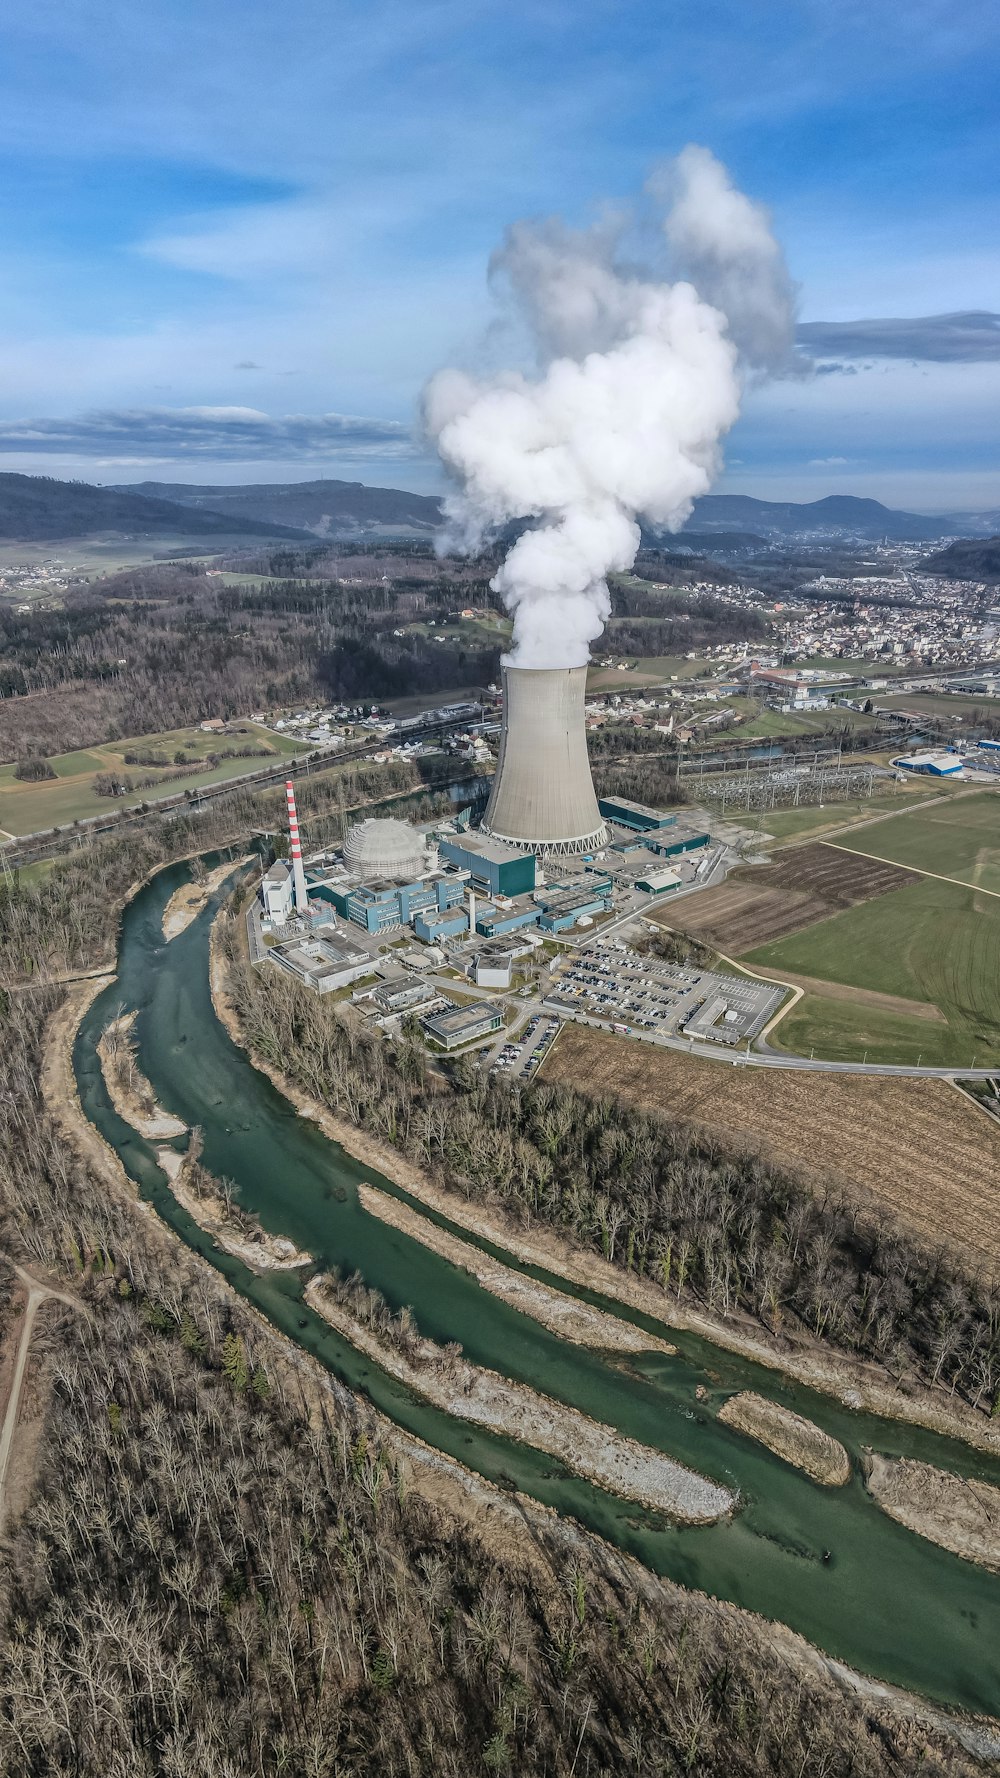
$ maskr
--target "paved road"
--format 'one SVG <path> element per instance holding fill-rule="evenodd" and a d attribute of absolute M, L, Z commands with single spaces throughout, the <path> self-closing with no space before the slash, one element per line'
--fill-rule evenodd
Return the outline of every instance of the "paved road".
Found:
<path fill-rule="evenodd" d="M 825 1073 L 830 1072 L 955 1080 L 996 1078 L 1000 1071 L 996 1068 L 925 1067 L 857 1062 L 840 1062 L 791 1056 L 767 1048 L 762 1052 L 742 1050 L 736 1055 L 680 1037 L 674 1037 L 660 1033 L 644 1032 L 637 1040 L 674 1049 L 682 1053 L 730 1067 L 778 1068 Z M 558 1014 L 567 1022 L 581 1022 L 599 1029 L 611 1030 L 610 1024 L 581 1014 L 566 1015 L 564 1011 Z"/>

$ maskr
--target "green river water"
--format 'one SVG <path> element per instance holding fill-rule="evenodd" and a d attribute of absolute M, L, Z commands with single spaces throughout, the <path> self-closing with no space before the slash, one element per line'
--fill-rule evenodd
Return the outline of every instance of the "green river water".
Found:
<path fill-rule="evenodd" d="M 83 1107 L 159 1214 L 280 1329 L 394 1421 L 491 1480 L 517 1488 L 591 1528 L 664 1575 L 782 1621 L 851 1666 L 947 1703 L 1000 1716 L 1000 1579 L 897 1526 L 869 1499 L 856 1473 L 846 1488 L 825 1489 L 715 1419 L 719 1405 L 737 1389 L 752 1388 L 808 1416 L 845 1443 L 855 1460 L 866 1445 L 1000 1483 L 1000 1463 L 923 1430 L 862 1415 L 697 1337 L 664 1327 L 583 1290 L 575 1293 L 673 1340 L 677 1356 L 650 1354 L 623 1364 L 563 1341 L 481 1289 L 467 1274 L 362 1211 L 355 1188 L 362 1177 L 403 1199 L 407 1195 L 353 1159 L 294 1110 L 232 1042 L 212 1009 L 208 979 L 208 934 L 220 897 L 169 945 L 161 937 L 162 907 L 189 871 L 181 864 L 162 871 L 130 904 L 124 917 L 117 979 L 93 1004 L 79 1030 L 74 1059 Z M 461 1422 L 421 1400 L 355 1350 L 303 1304 L 300 1274 L 256 1275 L 213 1243 L 176 1204 L 150 1145 L 117 1116 L 108 1099 L 95 1050 L 100 1033 L 121 1006 L 136 1011 L 140 1064 L 164 1107 L 204 1131 L 206 1167 L 235 1181 L 242 1204 L 325 1264 L 358 1271 L 396 1307 L 411 1304 L 421 1331 L 437 1341 L 459 1340 L 469 1359 L 531 1384 L 740 1491 L 740 1509 L 728 1524 L 679 1528 L 562 1470 L 551 1458 Z"/>

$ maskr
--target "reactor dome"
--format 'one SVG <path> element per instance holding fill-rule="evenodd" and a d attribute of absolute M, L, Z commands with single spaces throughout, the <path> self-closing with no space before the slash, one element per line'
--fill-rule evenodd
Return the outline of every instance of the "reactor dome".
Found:
<path fill-rule="evenodd" d="M 413 881 L 428 870 L 430 862 L 424 836 L 401 820 L 369 818 L 353 825 L 348 831 L 343 848 L 344 861 L 351 874 L 361 879 L 380 878 L 399 881 Z"/>

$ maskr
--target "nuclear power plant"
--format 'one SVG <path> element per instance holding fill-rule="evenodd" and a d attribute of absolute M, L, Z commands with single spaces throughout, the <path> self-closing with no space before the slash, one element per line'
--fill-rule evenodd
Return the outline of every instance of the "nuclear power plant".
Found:
<path fill-rule="evenodd" d="M 503 715 L 497 773 L 481 829 L 495 839 L 546 856 L 589 854 L 608 843 L 608 830 L 599 809 L 589 761 L 584 717 L 587 666 L 570 668 L 536 669 L 507 666 L 503 668 Z"/>

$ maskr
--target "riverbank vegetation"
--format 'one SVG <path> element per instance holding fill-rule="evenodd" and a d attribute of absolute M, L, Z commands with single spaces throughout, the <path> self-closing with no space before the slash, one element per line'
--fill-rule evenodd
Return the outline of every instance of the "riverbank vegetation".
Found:
<path fill-rule="evenodd" d="M 540 1081 L 524 1088 L 478 1072 L 469 1061 L 458 1061 L 447 1076 L 431 1069 L 425 1051 L 405 1034 L 391 1043 L 364 1031 L 351 1016 L 268 972 L 266 977 L 239 963 L 231 943 L 230 992 L 250 1046 L 336 1114 L 395 1147 L 438 1182 L 470 1198 L 495 1204 L 516 1220 L 539 1221 L 676 1298 L 693 1296 L 716 1315 L 750 1314 L 776 1335 L 800 1330 L 842 1352 L 883 1365 L 897 1379 L 944 1388 L 985 1416 L 1000 1409 L 1000 1288 L 966 1273 L 942 1252 L 928 1250 L 884 1217 L 866 1214 L 844 1195 L 814 1193 L 795 1173 L 661 1114 L 643 1112 L 616 1099 Z"/>
<path fill-rule="evenodd" d="M 927 1778 L 971 1778 L 980 1765 L 928 1719 L 846 1693 L 794 1637 L 780 1640 L 757 1620 L 661 1580 L 527 1501 L 512 1502 L 442 1458 L 419 1452 L 275 1334 L 208 1268 L 130 1197 L 115 1162 L 74 1139 L 69 1075 L 40 1087 L 46 1020 L 60 1011 L 58 989 L 0 997 L 5 1092 L 0 1100 L 0 1249 L 68 1283 L 88 1313 L 64 1315 L 41 1353 L 52 1393 L 33 1500 L 9 1530 L 0 1585 L 0 1768 L 25 1778 L 204 1778 L 285 1771 L 315 1778 L 457 1778 L 512 1771 L 529 1778 L 692 1773 L 698 1778 L 888 1778 L 918 1765 Z"/>
<path fill-rule="evenodd" d="M 962 1477 L 916 1460 L 869 1453 L 864 1462 L 866 1488 L 887 1514 L 923 1537 L 995 1572 L 1000 1572 L 1000 1488 L 973 1478 Z"/>

